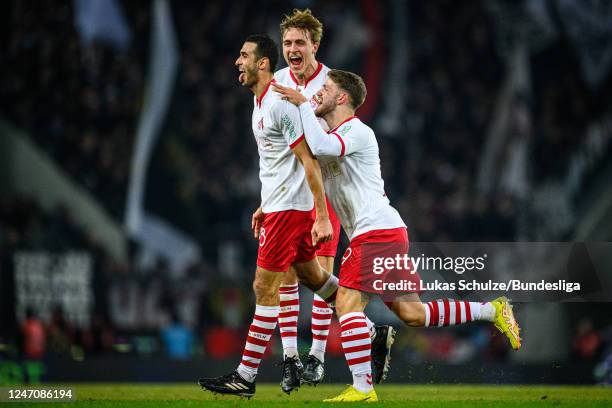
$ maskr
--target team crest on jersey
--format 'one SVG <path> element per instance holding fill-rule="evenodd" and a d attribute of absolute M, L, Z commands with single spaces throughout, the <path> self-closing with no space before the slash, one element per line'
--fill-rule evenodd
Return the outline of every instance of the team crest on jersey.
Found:
<path fill-rule="evenodd" d="M 263 116 L 258 123 L 258 128 L 259 130 L 263 130 L 264 127 L 264 123 Z"/>

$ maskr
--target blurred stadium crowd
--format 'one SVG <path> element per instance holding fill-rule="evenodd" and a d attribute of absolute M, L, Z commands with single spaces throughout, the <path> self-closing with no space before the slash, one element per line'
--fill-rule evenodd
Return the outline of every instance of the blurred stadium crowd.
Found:
<path fill-rule="evenodd" d="M 134 35 L 134 40 L 128 52 L 117 53 L 111 48 L 98 43 L 82 44 L 73 22 L 73 10 L 71 2 L 12 2 L 10 9 L 10 33 L 7 50 L 3 55 L 2 111 L 6 117 L 25 130 L 73 177 L 104 202 L 107 209 L 117 217 L 121 216 L 125 203 L 125 190 L 129 172 L 135 125 L 142 101 L 149 11 L 147 7 L 126 3 L 127 12 Z"/>
<path fill-rule="evenodd" d="M 171 2 L 180 50 L 180 65 L 170 113 L 152 163 L 147 191 L 149 209 L 172 215 L 171 221 L 195 237 L 203 249 L 203 259 L 174 280 L 162 260 L 149 270 L 141 270 L 132 259 L 123 262 L 112 258 L 97 242 L 95 233 L 76 224 L 64 208 L 48 213 L 28 196 L 0 200 L 0 237 L 2 266 L 18 248 L 57 251 L 78 247 L 95 256 L 95 309 L 90 330 L 71 329 L 58 309 L 44 326 L 50 350 L 65 352 L 73 345 L 92 353 L 126 350 L 116 346 L 128 344 L 144 352 L 165 348 L 178 357 L 185 356 L 185 348 L 220 357 L 239 352 L 251 298 L 250 279 L 256 248 L 247 223 L 259 200 L 255 149 L 250 130 L 251 96 L 238 86 L 233 61 L 246 34 L 276 29 L 282 15 L 278 10 L 290 11 L 286 3 L 235 1 L 230 9 L 222 2 Z M 379 134 L 383 174 L 391 201 L 407 221 L 412 241 L 507 241 L 517 239 L 521 198 L 508 191 L 478 192 L 476 181 L 480 158 L 506 69 L 494 42 L 495 24 L 483 1 L 465 2 L 410 2 L 408 85 L 403 97 L 413 123 L 397 134 Z M 133 37 L 129 48 L 121 51 L 102 43 L 83 44 L 74 26 L 71 2 L 11 2 L 7 52 L 2 54 L 1 110 L 3 118 L 25 130 L 68 174 L 94 195 L 117 221 L 122 221 L 137 120 L 142 105 L 149 41 L 150 9 L 134 2 L 122 2 Z M 549 50 L 557 61 L 551 69 L 551 53 L 536 57 L 533 64 L 534 92 L 528 102 L 535 114 L 526 124 L 536 141 L 529 152 L 533 180 L 559 177 L 566 170 L 568 158 L 592 119 L 610 113 L 611 101 L 585 87 L 566 43 Z M 410 332 L 398 345 L 415 361 L 445 359 L 459 362 L 474 358 L 504 360 L 507 352 L 487 330 Z M 336 23 L 347 16 L 343 1 L 314 1 L 307 4 L 324 21 L 326 31 L 318 57 L 324 64 L 337 51 L 329 47 L 340 31 Z M 610 339 L 596 327 L 576 324 L 574 348 L 576 358 L 596 360 Z M 236 240 L 243 248 L 243 274 L 237 279 L 225 276 L 218 269 L 218 240 Z M 33 315 L 25 322 L 13 322 L 27 343 L 37 319 Z M 307 312 L 302 319 L 304 338 L 309 339 Z M 361 72 L 359 60 L 341 68 Z M 389 19 L 388 11 L 378 4 L 383 19 Z M 6 340 L 17 334 L 5 331 Z M 153 343 L 133 339 L 152 338 Z"/>

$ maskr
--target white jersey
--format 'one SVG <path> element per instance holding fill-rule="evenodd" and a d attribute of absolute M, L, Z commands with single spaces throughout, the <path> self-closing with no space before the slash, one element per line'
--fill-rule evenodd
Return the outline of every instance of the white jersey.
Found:
<path fill-rule="evenodd" d="M 406 227 L 400 215 L 390 204 L 385 192 L 381 171 L 378 144 L 373 130 L 354 116 L 346 120 L 337 127 L 328 133 L 324 132 L 318 124 L 317 119 L 309 105 L 304 103 L 299 107 L 307 141 L 313 153 L 318 157 L 328 198 L 350 240 L 368 231 Z"/>
<path fill-rule="evenodd" d="M 309 100 L 312 109 L 315 110 L 318 105 L 314 97 L 317 92 L 322 88 L 327 78 L 327 74 L 331 69 L 319 62 L 317 68 L 311 77 L 301 86 L 298 82 L 288 66 L 276 72 L 274 76 L 275 80 L 285 86 L 293 88 L 297 90 Z M 319 122 L 324 129 L 328 129 L 326 122 L 321 118 Z"/>
<path fill-rule="evenodd" d="M 259 99 L 254 97 L 254 108 L 252 118 L 252 127 L 259 153 L 260 179 L 262 184 L 261 197 L 261 206 L 264 213 L 292 210 L 308 211 L 312 209 L 314 205 L 313 197 L 306 180 L 304 169 L 291 149 L 304 138 L 303 130 L 298 108 L 286 101 L 282 100 L 280 94 L 272 91 L 269 85 Z"/>

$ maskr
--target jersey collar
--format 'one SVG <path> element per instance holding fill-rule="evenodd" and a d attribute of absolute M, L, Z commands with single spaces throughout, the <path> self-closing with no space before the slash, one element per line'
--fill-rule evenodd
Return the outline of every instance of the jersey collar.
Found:
<path fill-rule="evenodd" d="M 304 82 L 304 88 L 306 88 L 309 82 L 310 82 L 322 71 L 323 65 L 320 61 L 317 67 L 312 76 Z M 291 78 L 297 86 L 299 86 L 299 82 L 291 70 L 290 68 L 289 70 L 290 76 Z"/>
<path fill-rule="evenodd" d="M 256 99 L 257 106 L 260 107 L 263 100 L 263 99 L 267 93 L 272 83 L 276 82 L 274 78 L 267 84 L 267 85 L 260 97 Z"/>
<path fill-rule="evenodd" d="M 347 122 L 353 119 L 358 118 L 354 115 L 347 118 L 339 124 L 333 129 L 328 132 L 328 133 L 332 133 L 334 132 L 341 126 Z"/>

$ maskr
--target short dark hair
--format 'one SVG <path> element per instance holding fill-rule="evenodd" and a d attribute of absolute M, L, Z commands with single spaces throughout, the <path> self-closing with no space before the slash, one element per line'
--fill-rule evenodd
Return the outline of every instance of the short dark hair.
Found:
<path fill-rule="evenodd" d="M 264 58 L 268 58 L 271 72 L 274 72 L 279 58 L 279 53 L 278 48 L 274 40 L 268 36 L 264 34 L 255 34 L 247 37 L 245 41 L 246 42 L 254 43 L 257 46 L 255 51 L 257 59 Z"/>
<path fill-rule="evenodd" d="M 349 101 L 354 109 L 359 108 L 365 100 L 367 93 L 365 84 L 362 78 L 358 75 L 351 72 L 333 69 L 329 71 L 328 76 L 335 84 L 343 90 L 346 91 L 349 97 Z"/>

